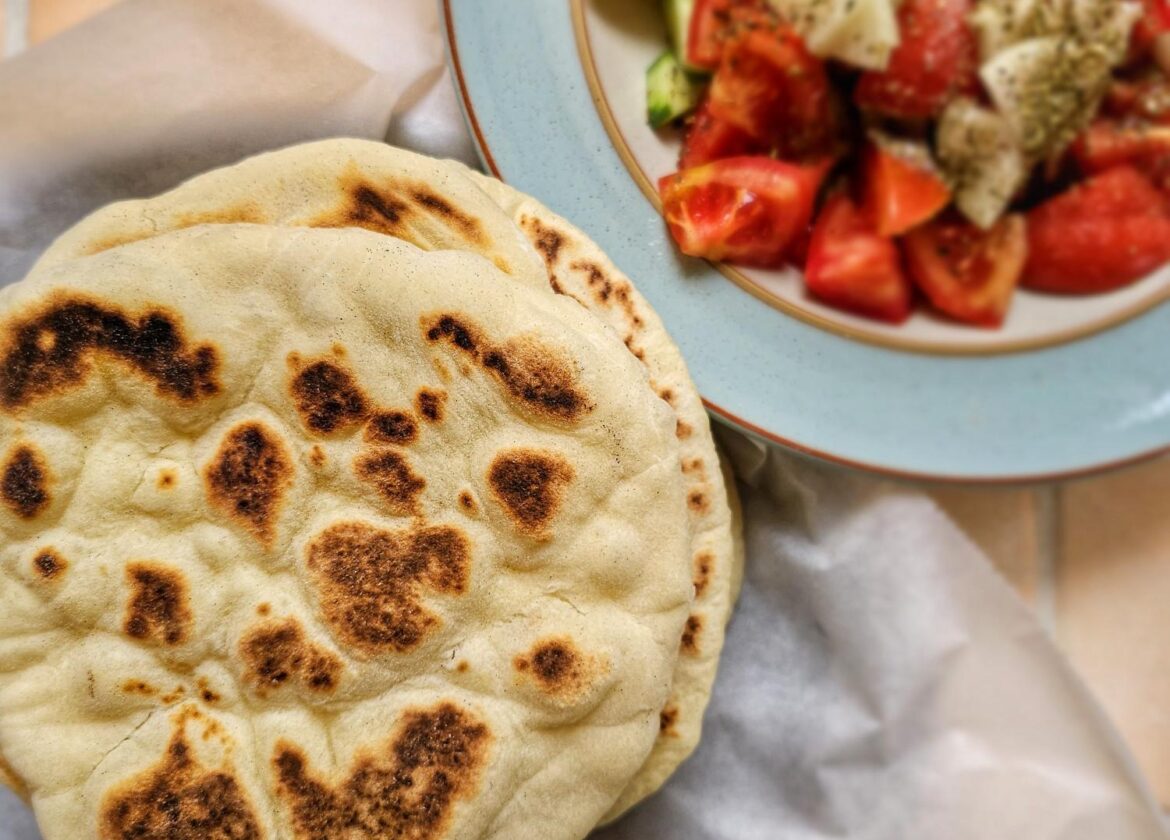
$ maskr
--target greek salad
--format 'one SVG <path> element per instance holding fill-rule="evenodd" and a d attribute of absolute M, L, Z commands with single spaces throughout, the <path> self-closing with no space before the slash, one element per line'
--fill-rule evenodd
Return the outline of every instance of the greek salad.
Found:
<path fill-rule="evenodd" d="M 664 8 L 671 45 L 647 70 L 647 116 L 654 128 L 683 135 L 678 169 L 658 183 L 666 224 L 685 254 L 747 266 L 798 266 L 810 294 L 835 307 L 889 322 L 902 322 L 920 302 L 957 321 L 985 328 L 1002 324 L 1017 286 L 1057 295 L 1105 292 L 1138 281 L 1170 260 L 1170 0 L 666 0 Z"/>

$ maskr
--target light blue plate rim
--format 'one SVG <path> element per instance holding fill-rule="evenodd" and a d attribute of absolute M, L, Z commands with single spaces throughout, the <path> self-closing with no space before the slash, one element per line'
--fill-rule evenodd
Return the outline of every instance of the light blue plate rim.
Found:
<path fill-rule="evenodd" d="M 1170 362 L 1164 337 L 1170 336 L 1170 307 L 1162 305 L 1117 327 L 1070 343 L 1013 354 L 986 356 L 931 355 L 877 347 L 833 334 L 775 310 L 738 287 L 705 262 L 678 256 L 660 217 L 627 172 L 594 107 L 575 45 L 570 3 L 544 0 L 441 0 L 450 62 L 467 121 L 486 167 L 514 187 L 533 195 L 586 231 L 635 282 L 660 315 L 683 352 L 703 399 L 714 416 L 759 437 L 827 460 L 893 476 L 962 482 L 1025 483 L 1069 478 L 1126 465 L 1170 449 Z"/>

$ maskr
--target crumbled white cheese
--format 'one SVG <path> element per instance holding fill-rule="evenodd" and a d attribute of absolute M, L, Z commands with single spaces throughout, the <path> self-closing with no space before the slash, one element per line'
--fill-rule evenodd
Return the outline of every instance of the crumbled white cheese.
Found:
<path fill-rule="evenodd" d="M 1013 129 L 1004 116 L 967 98 L 960 98 L 951 102 L 940 117 L 936 134 L 936 147 L 940 165 L 952 184 L 955 204 L 961 212 L 977 225 L 986 228 L 992 226 L 1007 208 L 1012 199 L 1027 179 L 1029 166 Z"/>
<path fill-rule="evenodd" d="M 1095 45 L 1110 57 L 1111 64 L 1115 65 L 1123 59 L 1132 26 L 1141 14 L 1141 4 L 1132 0 L 979 0 L 969 20 L 978 37 L 982 61 L 989 61 L 1011 46 L 1033 39 L 1051 37 L 1073 39 L 1087 45 Z"/>
<path fill-rule="evenodd" d="M 1057 157 L 1092 119 L 1109 84 L 1112 70 L 1124 60 L 1132 27 L 1141 14 L 1140 4 L 1131 0 L 980 0 L 970 19 L 979 41 L 982 61 L 979 74 L 994 107 L 994 113 L 969 103 L 955 103 L 945 113 L 935 138 L 942 167 L 960 184 L 955 203 L 972 221 L 984 226 L 991 225 L 1023 184 L 1032 165 Z M 978 126 L 973 132 L 984 139 L 973 145 L 963 127 L 970 121 Z M 997 148 L 999 159 L 988 157 L 989 148 Z"/>
<path fill-rule="evenodd" d="M 799 31 L 811 52 L 819 57 L 838 60 L 860 68 L 881 70 L 887 66 L 890 54 L 900 41 L 896 17 L 898 4 L 892 0 L 770 0 L 771 4 Z"/>

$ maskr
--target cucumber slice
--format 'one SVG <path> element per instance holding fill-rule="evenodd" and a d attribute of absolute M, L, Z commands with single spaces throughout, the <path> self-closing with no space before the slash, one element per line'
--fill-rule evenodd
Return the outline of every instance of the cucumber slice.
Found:
<path fill-rule="evenodd" d="M 695 0 L 663 0 L 663 10 L 670 44 L 678 60 L 686 69 L 696 72 L 700 69 L 693 67 L 687 63 L 687 46 L 691 19 L 693 14 Z"/>
<path fill-rule="evenodd" d="M 688 113 L 696 107 L 703 85 L 684 70 L 681 64 L 672 51 L 667 50 L 652 63 L 646 72 L 647 114 L 649 124 L 654 128 L 658 128 Z"/>

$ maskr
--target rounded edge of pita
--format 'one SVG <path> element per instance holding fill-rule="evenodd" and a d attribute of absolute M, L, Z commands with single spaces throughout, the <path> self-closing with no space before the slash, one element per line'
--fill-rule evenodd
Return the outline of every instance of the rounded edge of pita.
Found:
<path fill-rule="evenodd" d="M 94 211 L 56 239 L 39 259 L 35 269 L 150 238 L 166 232 L 202 225 L 247 223 L 290 227 L 361 228 L 406 241 L 426 250 L 460 250 L 478 253 L 514 279 L 538 285 L 543 282 L 524 240 L 508 217 L 463 176 L 461 165 L 370 140 L 333 137 L 254 155 L 235 164 L 204 172 L 157 196 L 118 202 Z"/>
<path fill-rule="evenodd" d="M 645 366 L 659 396 L 676 411 L 681 467 L 686 481 L 696 599 L 683 634 L 671 694 L 660 715 L 660 736 L 642 769 L 607 814 L 602 823 L 612 822 L 647 796 L 658 790 L 700 743 L 702 720 L 715 680 L 725 632 L 739 594 L 743 568 L 742 522 L 735 488 L 718 453 L 702 399 L 688 373 L 684 359 L 660 319 L 630 279 L 584 233 L 538 201 L 495 179 L 467 169 L 465 174 L 511 215 L 544 262 L 549 286 L 556 294 L 573 299 L 615 331 L 631 353 Z"/>

